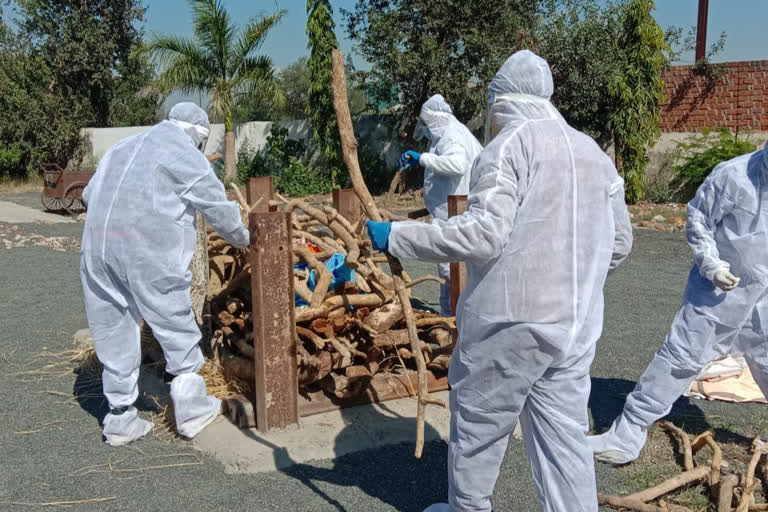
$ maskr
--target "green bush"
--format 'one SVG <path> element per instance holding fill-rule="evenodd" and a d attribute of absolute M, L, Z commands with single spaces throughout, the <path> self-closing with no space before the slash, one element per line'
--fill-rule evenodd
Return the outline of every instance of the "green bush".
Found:
<path fill-rule="evenodd" d="M 273 176 L 275 180 L 274 186 L 280 193 L 294 197 L 315 194 L 327 194 L 336 186 L 344 188 L 352 187 L 346 170 L 331 166 L 322 156 L 311 166 L 310 161 L 312 150 L 302 141 L 288 139 L 288 130 L 274 123 L 264 147 L 260 150 L 254 150 L 246 142 L 242 146 L 237 157 L 237 179 L 242 185 L 249 177 Z M 364 180 L 373 194 L 378 194 L 386 191 L 392 178 L 394 170 L 388 169 L 376 152 L 362 146 L 359 150 L 359 159 Z"/>
<path fill-rule="evenodd" d="M 331 192 L 331 184 L 329 180 L 322 176 L 318 169 L 310 167 L 300 159 L 295 158 L 291 158 L 289 165 L 281 174 L 276 186 L 280 192 L 292 197 L 299 197 L 314 194 L 325 194 Z"/>
<path fill-rule="evenodd" d="M 242 185 L 249 177 L 271 176 L 275 178 L 274 187 L 281 193 L 292 196 L 298 196 L 330 192 L 332 185 L 330 174 L 309 165 L 309 153 L 304 141 L 288 139 L 288 130 L 274 123 L 263 150 L 254 150 L 246 142 L 238 152 L 237 171 L 238 180 Z"/>
<path fill-rule="evenodd" d="M 19 169 L 23 168 L 22 161 L 23 154 L 22 149 L 18 143 L 15 143 L 6 147 L 0 147 L 0 179 L 17 178 Z"/>
<path fill-rule="evenodd" d="M 693 135 L 678 143 L 676 149 L 676 157 L 683 162 L 675 167 L 676 178 L 682 183 L 697 187 L 703 182 L 718 163 L 752 152 L 756 149 L 756 144 L 744 139 L 724 128 L 718 129 L 704 129 L 701 134 Z"/>

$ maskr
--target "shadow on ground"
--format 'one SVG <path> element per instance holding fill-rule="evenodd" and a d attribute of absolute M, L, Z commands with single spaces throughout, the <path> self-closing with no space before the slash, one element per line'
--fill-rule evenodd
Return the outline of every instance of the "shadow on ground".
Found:
<path fill-rule="evenodd" d="M 621 413 L 628 394 L 632 392 L 636 383 L 630 380 L 613 378 L 599 378 L 593 377 L 589 405 L 593 421 L 593 432 L 601 433 L 609 429 L 613 422 Z M 710 421 L 713 417 L 708 415 L 696 404 L 696 400 L 681 396 L 675 403 L 670 413 L 666 418 L 682 428 L 688 433 L 694 436 L 711 429 L 715 431 L 715 438 L 719 442 L 751 443 L 751 439 L 728 429 L 724 429 Z"/>
<path fill-rule="evenodd" d="M 73 388 L 73 394 L 81 408 L 92 416 L 103 426 L 103 419 L 109 411 L 108 403 L 103 393 L 102 385 L 101 370 L 85 369 L 79 368 L 75 370 L 76 376 Z M 167 403 L 169 399 L 169 386 L 163 381 L 163 375 L 158 372 L 156 367 L 149 365 L 141 365 L 139 381 L 139 397 L 134 405 L 140 411 L 156 414 L 162 412 L 159 403 Z M 158 402 L 153 400 L 153 396 Z"/>
<path fill-rule="evenodd" d="M 385 444 L 379 448 L 348 453 L 351 444 L 358 443 L 361 431 L 355 425 L 353 408 L 341 409 L 347 426 L 334 440 L 335 452 L 346 454 L 335 457 L 330 468 L 295 462 L 286 450 L 261 438 L 251 430 L 246 431 L 247 435 L 257 442 L 264 444 L 273 450 L 276 464 L 284 466 L 278 471 L 295 479 L 338 511 L 351 512 L 361 509 L 346 507 L 318 486 L 315 482 L 322 482 L 340 486 L 355 488 L 403 512 L 420 512 L 435 502 L 445 502 L 448 494 L 446 461 L 447 457 L 447 444 L 441 440 L 426 442 L 420 459 L 414 458 L 414 443 Z M 403 416 L 389 417 L 371 408 L 370 413 L 378 414 L 379 418 L 374 420 L 384 431 L 406 430 L 415 434 L 417 419 Z M 440 474 L 446 477 L 430 481 L 425 486 L 424 475 L 436 468 L 442 468 Z M 425 439 L 437 438 L 437 432 L 427 423 L 425 430 Z M 400 461 L 405 462 L 395 466 L 385 463 L 375 463 L 379 461 Z M 382 406 L 386 410 L 386 402 Z"/>

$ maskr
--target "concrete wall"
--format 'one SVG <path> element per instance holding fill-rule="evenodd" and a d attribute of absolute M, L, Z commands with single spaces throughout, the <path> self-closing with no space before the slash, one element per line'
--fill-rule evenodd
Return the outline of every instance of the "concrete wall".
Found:
<path fill-rule="evenodd" d="M 724 63 L 725 73 L 716 79 L 696 73 L 694 66 L 678 66 L 672 67 L 664 73 L 666 100 L 661 109 L 661 131 L 666 132 L 695 132 L 707 127 L 725 127 L 734 130 L 768 131 L 768 60 Z"/>
<path fill-rule="evenodd" d="M 354 123 L 355 133 L 361 147 L 374 151 L 390 166 L 396 166 L 398 158 L 405 149 L 391 117 L 380 115 L 370 115 L 357 118 Z M 106 128 L 87 128 L 82 131 L 90 141 L 90 152 L 99 159 L 113 145 L 122 139 L 148 129 L 149 125 L 136 127 Z M 235 146 L 237 151 L 245 145 L 254 149 L 262 149 L 271 131 L 273 122 L 248 122 L 236 126 Z M 277 123 L 287 128 L 289 138 L 310 141 L 312 137 L 308 121 L 304 120 L 278 121 Z M 225 153 L 224 124 L 213 124 L 205 150 L 206 154 Z"/>
<path fill-rule="evenodd" d="M 668 174 L 671 172 L 671 167 L 677 164 L 673 157 L 678 143 L 683 141 L 688 137 L 700 134 L 700 132 L 662 132 L 656 143 L 649 151 L 649 160 L 646 172 L 649 182 L 652 183 L 658 179 L 671 178 Z M 763 147 L 768 139 L 768 131 L 757 131 L 744 135 L 759 148 Z M 613 149 L 611 146 L 607 151 L 610 156 L 613 157 Z"/>
<path fill-rule="evenodd" d="M 120 140 L 124 138 L 149 129 L 151 126 L 139 126 L 137 127 L 103 128 L 87 128 L 82 131 L 90 139 L 91 151 L 93 155 L 100 158 L 109 148 Z M 248 122 L 236 126 L 235 135 L 235 146 L 237 152 L 245 144 L 256 149 L 263 147 L 271 131 L 273 122 Z M 225 146 L 223 124 L 213 124 L 205 152 L 211 154 L 219 152 L 223 154 Z M 311 136 L 308 127 L 308 122 L 304 120 L 296 121 L 282 121 L 278 123 L 288 128 L 290 138 L 297 139 L 306 139 Z"/>

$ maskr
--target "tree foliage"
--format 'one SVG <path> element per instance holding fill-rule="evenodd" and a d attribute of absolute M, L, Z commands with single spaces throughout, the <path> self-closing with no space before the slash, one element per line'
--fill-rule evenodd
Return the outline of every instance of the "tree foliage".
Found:
<path fill-rule="evenodd" d="M 140 54 L 149 54 L 152 62 L 162 68 L 156 84 L 165 94 L 175 90 L 191 93 L 202 91 L 210 94 L 214 115 L 224 120 L 226 136 L 225 177 L 232 180 L 235 176 L 234 134 L 235 108 L 241 100 L 257 97 L 265 101 L 282 101 L 272 62 L 268 56 L 256 54 L 270 31 L 284 17 L 285 11 L 279 11 L 269 16 L 252 19 L 239 32 L 234 22 L 219 0 L 189 0 L 194 16 L 194 40 L 171 36 L 156 36 L 141 50 Z"/>
<path fill-rule="evenodd" d="M 664 82 L 660 73 L 668 63 L 667 57 L 669 49 L 662 30 L 651 15 L 654 5 L 654 0 L 630 0 L 624 7 L 621 17 L 622 27 L 618 42 L 620 66 L 618 72 L 611 77 L 608 88 L 613 106 L 607 126 L 612 130 L 617 164 L 625 179 L 627 198 L 631 203 L 644 198 L 645 170 L 648 161 L 647 150 L 659 137 L 660 105 L 664 98 Z"/>
<path fill-rule="evenodd" d="M 438 92 L 444 95 L 459 119 L 465 122 L 485 107 L 487 84 L 507 57 L 522 45 L 521 31 L 532 26 L 539 13 L 540 0 L 446 0 L 438 2 L 430 0 L 357 0 L 354 10 L 345 11 L 348 37 L 358 44 L 359 52 L 372 65 L 370 70 L 360 73 L 373 103 L 390 103 L 395 91 L 403 108 L 399 113 L 413 127 L 422 103 L 431 95 Z"/>
<path fill-rule="evenodd" d="M 151 77 L 151 70 L 142 62 L 130 58 L 131 53 L 142 40 L 140 27 L 145 11 L 139 0 L 19 0 L 22 30 L 31 44 L 32 52 L 45 63 L 52 76 L 49 88 L 56 94 L 82 103 L 83 126 L 100 126 L 121 125 L 140 120 L 145 122 L 154 120 L 156 103 L 160 97 L 139 94 Z M 130 114 L 128 119 L 121 119 L 122 114 Z"/>
<path fill-rule="evenodd" d="M 552 101 L 572 126 L 594 137 L 602 147 L 606 147 L 613 141 L 612 133 L 607 127 L 607 121 L 611 116 L 613 105 L 607 88 L 612 76 L 618 72 L 620 61 L 618 51 L 620 6 L 616 4 L 602 6 L 591 0 L 549 1 L 542 19 L 534 33 L 536 49 L 549 63 L 552 71 L 555 87 Z"/>
<path fill-rule="evenodd" d="M 51 86 L 56 78 L 42 58 L 31 54 L 28 48 L 19 42 L 11 32 L 7 30 L 0 45 L 0 97 L 0 179 L 22 179 L 37 172 L 41 163 L 52 162 L 65 166 L 76 153 L 82 142 L 79 131 L 81 127 L 80 122 L 85 116 L 82 103 L 55 93 Z"/>
<path fill-rule="evenodd" d="M 313 137 L 329 168 L 333 183 L 342 165 L 341 144 L 333 106 L 331 83 L 332 51 L 339 46 L 334 31 L 335 25 L 329 0 L 307 0 L 308 20 L 307 24 L 308 44 L 310 51 L 310 57 L 308 62 L 309 84 L 307 112 L 310 118 Z"/>
<path fill-rule="evenodd" d="M 654 4 L 652 0 L 628 0 L 601 2 L 593 0 L 552 0 L 547 3 L 544 14 L 536 30 L 535 38 L 538 49 L 551 65 L 556 86 L 553 101 L 570 124 L 594 137 L 605 148 L 613 144 L 618 167 L 626 179 L 627 200 L 634 201 L 642 199 L 644 194 L 647 151 L 659 135 L 660 105 L 663 100 L 664 84 L 661 73 L 683 49 L 679 43 L 682 31 L 672 26 L 666 36 L 651 15 Z M 672 50 L 667 41 L 675 43 L 676 51 Z M 719 51 L 717 45 L 713 45 L 711 52 Z"/>

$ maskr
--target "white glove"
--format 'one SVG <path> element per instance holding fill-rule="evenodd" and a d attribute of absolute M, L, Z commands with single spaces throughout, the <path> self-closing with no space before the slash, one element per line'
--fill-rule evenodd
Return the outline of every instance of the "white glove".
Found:
<path fill-rule="evenodd" d="M 732 274 L 729 270 L 720 270 L 714 273 L 713 282 L 717 287 L 726 292 L 728 292 L 734 289 L 739 285 L 740 279 Z"/>

